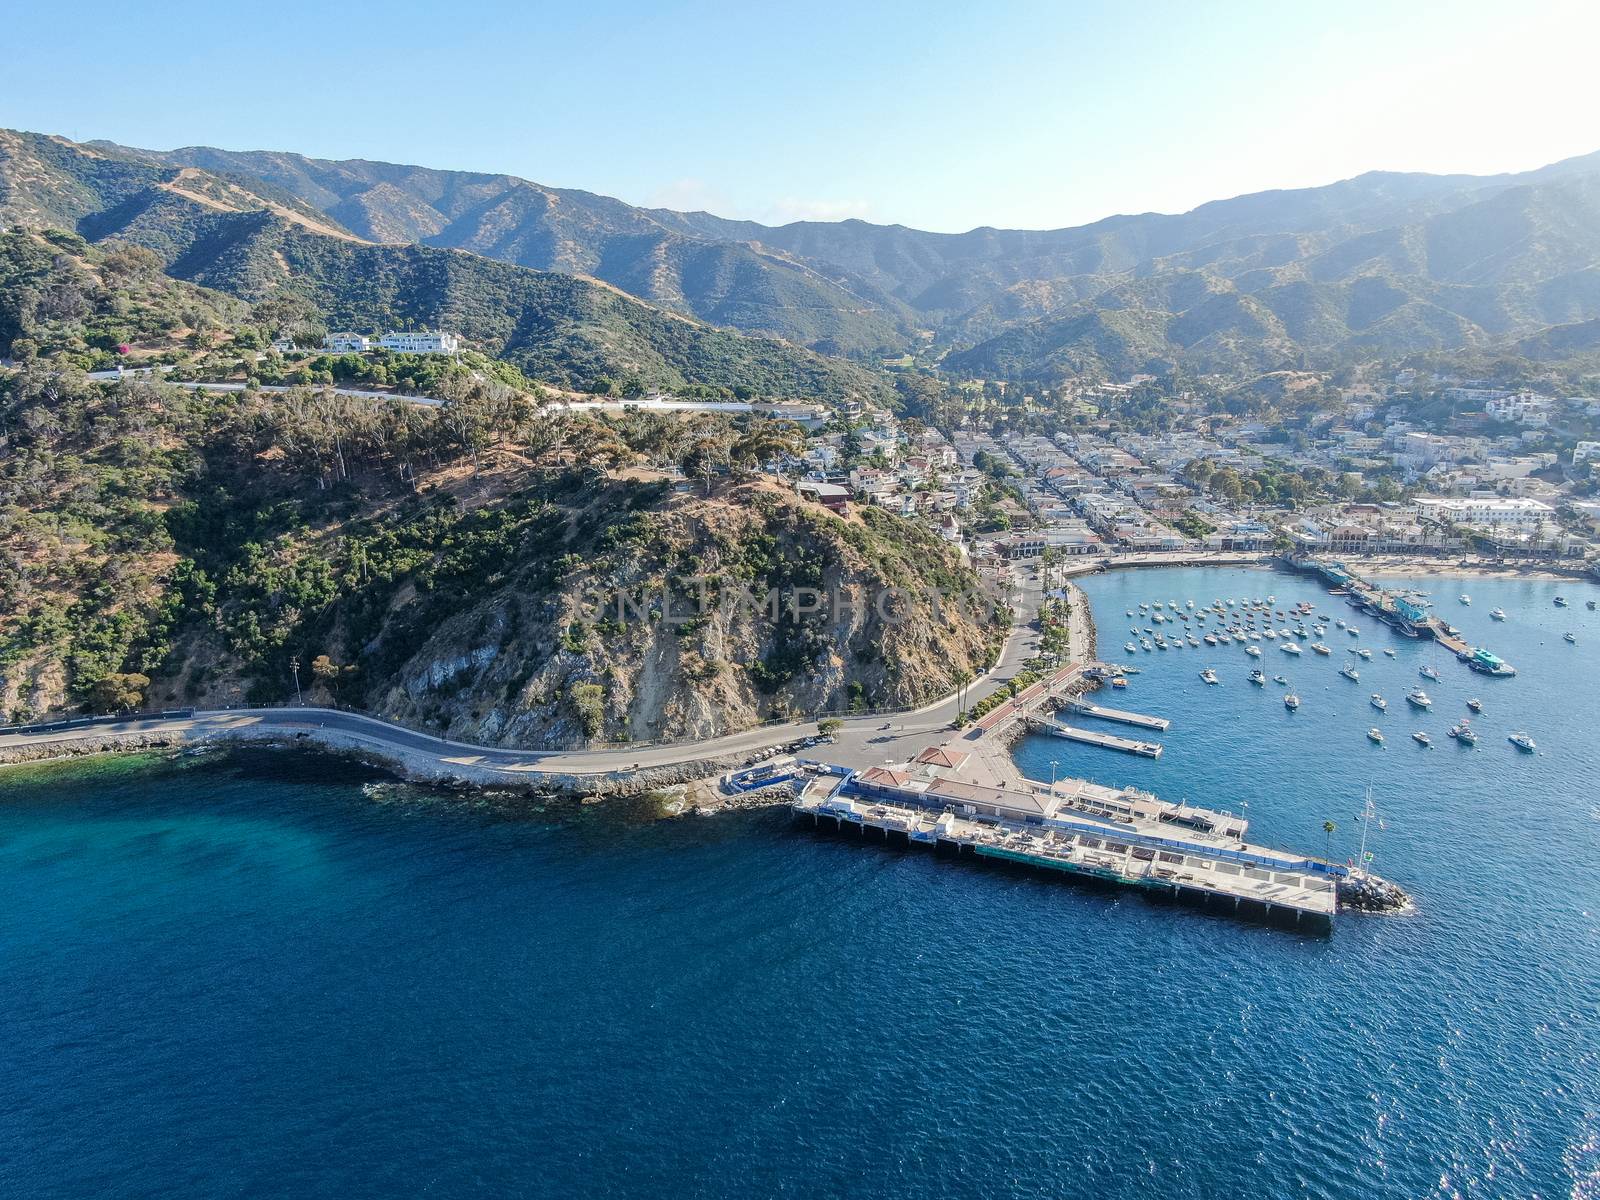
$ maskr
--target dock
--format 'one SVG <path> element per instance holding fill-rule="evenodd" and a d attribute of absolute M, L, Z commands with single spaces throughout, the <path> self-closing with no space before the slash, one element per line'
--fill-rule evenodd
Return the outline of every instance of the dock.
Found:
<path fill-rule="evenodd" d="M 1073 712 L 1113 722 L 1164 732 L 1170 727 L 1170 720 L 1107 707 L 1095 704 L 1082 699 L 1070 699 L 1065 706 Z"/>
<path fill-rule="evenodd" d="M 1154 759 L 1160 757 L 1164 747 L 1159 743 L 1135 740 L 1112 734 L 1075 727 L 1049 718 L 1030 716 L 1027 720 L 1028 728 L 1052 736 L 1081 743 L 1138 755 Z"/>

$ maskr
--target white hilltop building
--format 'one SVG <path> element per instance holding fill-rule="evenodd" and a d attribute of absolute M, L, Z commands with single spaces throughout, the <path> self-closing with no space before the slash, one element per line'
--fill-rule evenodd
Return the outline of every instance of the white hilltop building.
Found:
<path fill-rule="evenodd" d="M 377 349 L 400 353 L 423 354 L 455 354 L 461 349 L 461 340 L 458 334 L 445 331 L 402 332 L 392 331 L 378 336 L 345 332 L 331 333 L 324 339 L 324 350 L 335 353 L 362 353 Z"/>

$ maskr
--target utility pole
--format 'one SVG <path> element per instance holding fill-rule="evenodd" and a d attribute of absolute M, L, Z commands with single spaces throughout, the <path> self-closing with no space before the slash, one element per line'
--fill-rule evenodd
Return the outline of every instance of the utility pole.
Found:
<path fill-rule="evenodd" d="M 1052 768 L 1052 775 L 1050 789 L 1050 795 L 1053 804 L 1056 794 L 1056 784 L 1058 764 L 1058 760 L 1051 760 L 1050 764 Z"/>
<path fill-rule="evenodd" d="M 290 665 L 294 681 L 296 693 L 296 701 L 297 707 L 303 706 L 300 684 L 298 677 L 298 672 L 299 662 L 298 655 L 290 658 Z"/>

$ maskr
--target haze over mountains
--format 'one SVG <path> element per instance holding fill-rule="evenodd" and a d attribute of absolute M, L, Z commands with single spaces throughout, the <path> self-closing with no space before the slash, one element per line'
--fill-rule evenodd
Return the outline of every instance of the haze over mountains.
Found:
<path fill-rule="evenodd" d="M 662 309 L 707 325 L 774 337 L 830 355 L 866 360 L 932 346 L 953 372 L 1018 377 L 1185 368 L 1238 373 L 1437 350 L 1507 350 L 1546 356 L 1595 350 L 1600 309 L 1600 153 L 1522 173 L 1489 177 L 1375 173 L 1319 188 L 1254 194 L 1210 203 L 1182 215 L 1139 214 L 1053 231 L 979 229 L 952 236 L 857 221 L 796 223 L 780 227 L 652 208 L 505 176 L 199 147 L 161 152 L 11 133 L 0 135 L 0 217 L 60 224 L 93 238 L 122 237 L 158 248 L 174 274 L 251 297 L 295 280 L 338 313 L 382 310 L 394 320 L 443 320 L 452 308 L 423 298 L 491 280 L 485 295 L 519 295 L 550 275 L 499 274 L 483 259 L 599 281 L 654 306 L 616 320 L 671 326 Z M 478 314 L 505 348 L 540 368 L 538 304 L 511 302 L 509 315 Z M 866 385 L 788 347 L 777 373 L 792 387 L 807 373 L 826 378 L 826 391 Z M 388 298 L 354 298 L 343 273 L 367 267 L 407 278 Z M 630 353 L 657 373 L 690 377 L 657 348 L 659 327 Z M 603 307 L 591 283 L 582 283 L 584 305 Z M 602 364 L 606 338 L 595 336 L 589 358 Z"/>

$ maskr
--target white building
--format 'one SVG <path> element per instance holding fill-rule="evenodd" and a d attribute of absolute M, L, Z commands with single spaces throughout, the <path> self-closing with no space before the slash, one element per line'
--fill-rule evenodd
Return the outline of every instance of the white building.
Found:
<path fill-rule="evenodd" d="M 372 349 L 372 339 L 368 336 L 349 332 L 329 333 L 324 339 L 324 349 L 334 353 L 361 353 Z"/>
<path fill-rule="evenodd" d="M 413 332 L 407 333 L 391 332 L 382 336 L 378 342 L 380 348 L 394 352 L 420 354 L 452 354 L 460 351 L 460 340 L 457 334 L 446 332 Z"/>
<path fill-rule="evenodd" d="M 1414 511 L 1419 518 L 1426 518 L 1445 523 L 1488 528 L 1534 531 L 1554 516 L 1554 510 L 1550 505 L 1536 499 L 1522 498 L 1475 496 L 1466 498 L 1437 498 L 1419 497 L 1414 502 Z"/>

